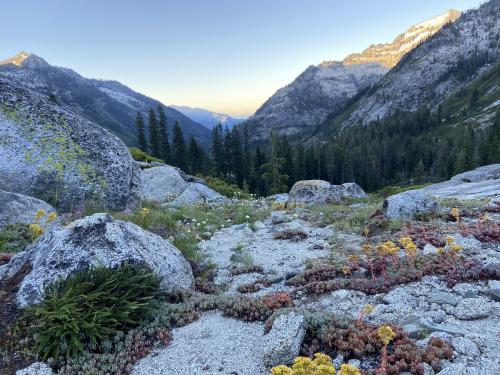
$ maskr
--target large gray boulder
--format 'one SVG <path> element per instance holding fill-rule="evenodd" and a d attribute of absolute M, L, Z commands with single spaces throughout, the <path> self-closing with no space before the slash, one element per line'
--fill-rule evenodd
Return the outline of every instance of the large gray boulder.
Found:
<path fill-rule="evenodd" d="M 51 205 L 39 199 L 15 193 L 2 191 L 0 189 L 0 229 L 1 229 L 10 224 L 20 223 L 29 224 L 34 222 L 37 211 L 44 210 L 48 214 L 56 211 Z M 42 225 L 44 219 L 42 217 Z"/>
<path fill-rule="evenodd" d="M 308 206 L 313 205 L 333 203 L 340 203 L 343 198 L 361 198 L 366 196 L 366 194 L 359 185 L 352 183 L 348 183 L 341 185 L 335 185 L 323 180 L 303 180 L 295 183 L 289 193 L 287 205 L 291 207 L 302 205 Z"/>
<path fill-rule="evenodd" d="M 141 182 L 142 188 L 141 195 L 144 200 L 159 201 L 162 202 L 180 194 L 187 188 L 188 184 L 180 174 L 178 169 L 167 165 L 154 167 L 143 170 L 141 174 Z"/>
<path fill-rule="evenodd" d="M 468 199 L 479 199 L 500 196 L 500 164 L 495 164 L 491 165 L 483 166 L 473 170 L 459 174 L 453 177 L 448 181 L 428 186 L 420 190 L 440 199 L 441 198 Z"/>
<path fill-rule="evenodd" d="M 357 184 L 355 183 L 345 183 L 341 185 L 340 193 L 342 198 L 366 198 L 367 196 L 366 192 Z"/>
<path fill-rule="evenodd" d="M 264 356 L 263 360 L 267 367 L 271 367 L 283 364 L 291 364 L 299 354 L 301 345 L 305 334 L 305 317 L 294 312 L 289 313 L 282 315 L 276 318 L 270 331 L 266 337 L 264 345 Z"/>
<path fill-rule="evenodd" d="M 64 278 L 73 273 L 96 266 L 116 267 L 125 263 L 130 264 L 145 265 L 161 278 L 161 285 L 164 290 L 169 291 L 190 288 L 193 281 L 193 277 L 191 267 L 178 249 L 159 236 L 144 230 L 135 224 L 113 219 L 109 214 L 94 214 L 94 215 L 78 220 L 65 227 L 48 231 L 24 251 L 13 257 L 10 263 L 0 267 L 0 279 L 13 276 L 29 261 L 33 269 L 22 280 L 16 297 L 18 305 L 22 307 L 39 302 L 42 298 L 42 293 L 45 287 L 59 279 Z"/>
<path fill-rule="evenodd" d="M 142 183 L 142 198 L 146 200 L 161 202 L 165 202 L 170 206 L 192 205 L 200 203 L 219 204 L 224 204 L 231 201 L 199 181 L 204 181 L 188 175 L 179 169 L 168 165 L 165 165 L 146 169 L 142 171 L 141 179 Z"/>
<path fill-rule="evenodd" d="M 437 201 L 433 199 L 430 195 L 420 190 L 410 190 L 390 196 L 383 202 L 382 211 L 388 219 L 413 219 L 416 215 L 423 214 L 431 214 L 437 211 L 438 205 Z"/>
<path fill-rule="evenodd" d="M 174 206 L 189 205 L 201 203 L 216 204 L 225 204 L 230 202 L 230 200 L 205 185 L 198 183 L 189 183 L 182 193 L 177 196 L 170 204 Z"/>
<path fill-rule="evenodd" d="M 70 210 L 91 200 L 113 210 L 121 210 L 138 202 L 139 194 L 139 170 L 124 143 L 106 130 L 76 114 L 72 113 L 53 103 L 48 101 L 46 97 L 8 82 L 0 80 L 0 190 L 16 192 L 41 199 L 62 210 Z"/>

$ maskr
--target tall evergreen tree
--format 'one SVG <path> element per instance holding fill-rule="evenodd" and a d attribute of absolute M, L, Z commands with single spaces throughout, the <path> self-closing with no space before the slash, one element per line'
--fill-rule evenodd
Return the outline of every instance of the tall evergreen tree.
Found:
<path fill-rule="evenodd" d="M 225 158 L 224 151 L 224 144 L 223 129 L 221 124 L 219 122 L 212 130 L 212 145 L 211 150 L 213 162 L 213 167 L 215 176 L 220 177 L 224 176 L 224 163 L 225 165 L 224 158 Z"/>
<path fill-rule="evenodd" d="M 195 175 L 203 172 L 204 170 L 205 156 L 202 150 L 196 141 L 193 137 L 191 137 L 188 155 L 188 169 L 189 173 Z"/>
<path fill-rule="evenodd" d="M 268 162 L 263 165 L 262 168 L 263 172 L 262 176 L 269 186 L 269 190 L 270 194 L 274 194 L 281 193 L 287 191 L 287 184 L 288 176 L 282 172 L 285 159 L 279 157 L 278 153 L 279 147 L 278 138 L 274 131 L 271 131 L 271 150 Z"/>
<path fill-rule="evenodd" d="M 148 144 L 145 132 L 144 120 L 142 114 L 139 112 L 137 112 L 136 121 L 137 136 L 139 149 L 147 153 L 148 151 Z"/>
<path fill-rule="evenodd" d="M 156 115 L 153 109 L 150 109 L 149 114 L 149 126 L 151 153 L 154 156 L 160 158 L 162 157 L 160 150 L 160 141 L 158 131 L 158 121 L 156 117 Z"/>
<path fill-rule="evenodd" d="M 172 160 L 173 164 L 183 170 L 187 170 L 187 159 L 186 146 L 183 133 L 180 125 L 176 122 L 173 129 L 172 154 Z"/>
<path fill-rule="evenodd" d="M 168 129 L 167 120 L 163 107 L 159 105 L 157 110 L 158 114 L 158 127 L 159 143 L 161 158 L 168 163 L 171 158 L 171 150 L 168 133 Z"/>

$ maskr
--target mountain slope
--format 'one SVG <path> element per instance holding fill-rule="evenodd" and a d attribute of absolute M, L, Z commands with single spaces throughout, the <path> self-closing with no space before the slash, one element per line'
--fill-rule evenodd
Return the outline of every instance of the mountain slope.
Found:
<path fill-rule="evenodd" d="M 136 92 L 119 82 L 87 79 L 70 69 L 52 66 L 36 55 L 23 52 L 13 57 L 0 63 L 0 77 L 45 95 L 53 95 L 60 104 L 118 135 L 127 145 L 134 145 L 136 141 L 135 117 L 137 111 L 142 112 L 145 116 L 150 108 L 156 109 L 161 104 L 167 115 L 167 121 L 171 131 L 176 120 L 179 122 L 187 139 L 192 136 L 205 147 L 209 147 L 210 133 L 206 128 L 174 109 L 163 105 L 158 101 Z"/>
<path fill-rule="evenodd" d="M 293 136 L 305 132 L 312 132 L 318 124 L 324 121 L 329 114 L 339 112 L 360 92 L 378 82 L 405 53 L 439 30 L 442 26 L 458 17 L 458 11 L 449 11 L 442 15 L 409 28 L 405 33 L 398 36 L 392 43 L 372 46 L 360 54 L 349 55 L 343 62 L 329 61 L 316 66 L 310 66 L 289 85 L 280 89 L 272 96 L 243 124 L 248 126 L 251 131 L 252 141 L 257 142 L 268 139 L 269 129 L 276 129 L 283 135 Z"/>
<path fill-rule="evenodd" d="M 415 25 L 411 27 L 404 33 L 399 35 L 390 43 L 372 45 L 366 49 L 361 53 L 355 53 L 348 56 L 343 60 L 344 65 L 348 65 L 373 62 L 379 63 L 388 68 L 394 67 L 404 55 L 438 31 L 449 22 L 453 22 L 462 14 L 458 11 L 451 9 L 441 15 Z"/>
<path fill-rule="evenodd" d="M 221 125 L 225 127 L 231 128 L 235 125 L 245 120 L 241 118 L 235 118 L 229 115 L 221 113 L 215 112 L 210 111 L 202 108 L 195 108 L 187 106 L 181 106 L 171 105 L 170 107 L 175 109 L 180 112 L 209 129 L 211 129 L 220 123 Z"/>
<path fill-rule="evenodd" d="M 453 23 L 447 25 L 432 37 L 409 53 L 368 93 L 359 100 L 352 111 L 342 123 L 340 127 L 346 127 L 361 123 L 365 124 L 385 117 L 398 110 L 409 111 L 414 111 L 423 106 L 428 106 L 433 110 L 445 99 L 457 92 L 472 80 L 478 74 L 491 68 L 491 63 L 499 60 L 500 4 L 500 0 L 491 0 L 477 9 L 470 10 Z"/>

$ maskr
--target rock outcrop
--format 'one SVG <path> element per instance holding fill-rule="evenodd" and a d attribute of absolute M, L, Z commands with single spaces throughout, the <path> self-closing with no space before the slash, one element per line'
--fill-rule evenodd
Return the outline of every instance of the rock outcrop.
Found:
<path fill-rule="evenodd" d="M 420 190 L 440 199 L 441 198 L 472 199 L 493 198 L 493 200 L 500 198 L 500 164 L 494 164 L 477 168 L 473 170 L 456 175 L 449 180 L 441 183 L 431 185 Z"/>
<path fill-rule="evenodd" d="M 59 279 L 64 278 L 75 272 L 97 266 L 116 267 L 125 263 L 147 266 L 157 275 L 161 278 L 161 285 L 164 290 L 169 291 L 191 287 L 193 280 L 192 270 L 189 264 L 177 248 L 157 235 L 144 230 L 133 223 L 116 220 L 106 214 L 96 214 L 91 216 L 78 220 L 65 227 L 48 231 L 24 251 L 13 257 L 10 263 L 0 267 L 0 279 L 13 276 L 27 263 L 31 264 L 31 270 L 22 281 L 16 296 L 18 305 L 24 307 L 40 301 L 44 288 Z"/>
<path fill-rule="evenodd" d="M 0 230 L 9 224 L 20 223 L 29 224 L 34 222 L 37 211 L 44 210 L 48 214 L 56 211 L 53 207 L 47 203 L 39 199 L 11 192 L 0 191 Z"/>
<path fill-rule="evenodd" d="M 366 197 L 366 194 L 360 186 L 354 183 L 348 183 L 341 185 L 333 185 L 327 181 L 321 180 L 303 180 L 295 183 L 290 191 L 287 203 L 288 207 L 293 207 L 299 205 L 311 205 L 333 203 L 340 203 L 343 198 L 359 198 Z"/>
<path fill-rule="evenodd" d="M 428 194 L 419 190 L 410 190 L 390 196 L 383 202 L 382 211 L 387 218 L 392 219 L 405 219 L 410 220 L 421 214 L 431 214 L 436 212 L 438 208 L 438 203 Z"/>
<path fill-rule="evenodd" d="M 230 200 L 203 184 L 203 180 L 187 175 L 179 169 L 168 165 L 154 167 L 143 170 L 141 179 L 142 183 L 142 199 L 160 202 L 164 202 L 169 205 L 176 206 L 197 204 L 198 203 L 221 204 L 228 203 Z"/>
<path fill-rule="evenodd" d="M 49 101 L 43 96 L 5 81 L 0 81 L 0 179 L 0 189 L 36 197 L 52 204 L 59 210 L 67 211 L 84 204 L 86 200 L 92 200 L 112 210 L 121 210 L 137 203 L 139 196 L 139 170 L 122 141 L 104 129 L 76 115 Z"/>

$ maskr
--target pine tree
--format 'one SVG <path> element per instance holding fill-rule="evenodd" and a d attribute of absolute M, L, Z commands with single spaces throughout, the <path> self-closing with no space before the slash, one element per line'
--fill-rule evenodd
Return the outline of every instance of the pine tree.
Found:
<path fill-rule="evenodd" d="M 417 184 L 421 184 L 424 182 L 425 170 L 424 164 L 422 160 L 423 159 L 420 159 L 415 168 L 414 174 L 415 178 L 415 183 Z"/>
<path fill-rule="evenodd" d="M 160 104 L 157 109 L 158 115 L 158 127 L 159 143 L 161 158 L 168 163 L 171 158 L 171 150 L 168 133 L 167 119 L 164 111 L 162 106 Z"/>
<path fill-rule="evenodd" d="M 150 108 L 149 115 L 149 128 L 150 138 L 151 154 L 156 157 L 161 158 L 160 145 L 160 143 L 158 131 L 158 121 L 155 113 L 152 108 L 151 110 Z"/>
<path fill-rule="evenodd" d="M 204 169 L 205 156 L 202 150 L 199 146 L 195 139 L 192 136 L 190 140 L 190 145 L 188 154 L 188 158 L 189 162 L 188 169 L 189 173 L 196 175 L 196 174 L 203 173 Z"/>
<path fill-rule="evenodd" d="M 183 133 L 180 125 L 176 122 L 173 129 L 173 139 L 172 146 L 173 150 L 172 155 L 172 160 L 173 164 L 183 170 L 187 170 L 187 161 L 186 146 Z"/>
<path fill-rule="evenodd" d="M 262 176 L 269 186 L 269 190 L 270 194 L 274 194 L 281 193 L 287 191 L 287 184 L 288 176 L 282 173 L 283 166 L 286 160 L 278 156 L 279 144 L 278 138 L 274 131 L 271 131 L 271 150 L 270 154 L 269 161 L 262 166 L 263 173 Z"/>
<path fill-rule="evenodd" d="M 239 132 L 235 126 L 229 133 L 228 140 L 229 144 L 228 149 L 229 172 L 232 177 L 232 182 L 236 183 L 241 189 L 243 186 L 244 176 L 242 167 L 243 163 L 243 152 Z"/>
<path fill-rule="evenodd" d="M 221 178 L 224 174 L 224 146 L 223 131 L 222 126 L 219 122 L 212 130 L 212 145 L 211 150 L 213 162 L 214 175 Z"/>
<path fill-rule="evenodd" d="M 144 120 L 142 114 L 139 112 L 137 112 L 136 121 L 137 136 L 139 149 L 147 153 L 148 151 L 148 144 L 145 133 Z"/>

